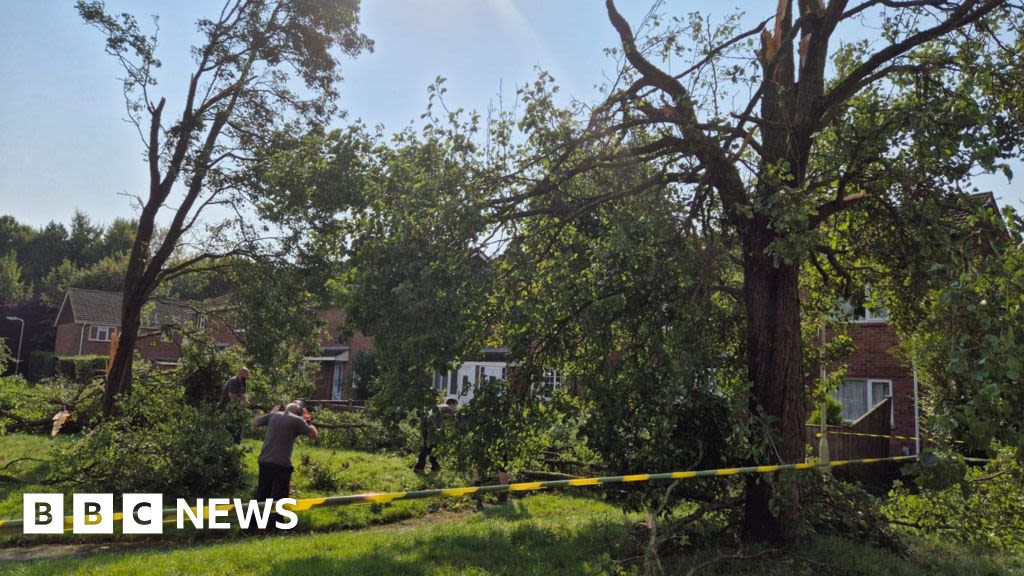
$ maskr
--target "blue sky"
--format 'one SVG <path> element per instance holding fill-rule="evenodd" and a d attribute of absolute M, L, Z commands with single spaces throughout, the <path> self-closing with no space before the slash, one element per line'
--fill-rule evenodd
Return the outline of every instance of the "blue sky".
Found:
<path fill-rule="evenodd" d="M 67 222 L 77 207 L 102 222 L 134 213 L 124 193 L 145 192 L 146 174 L 135 129 L 123 121 L 124 111 L 116 63 L 104 53 L 100 33 L 81 24 L 71 1 L 40 0 L 8 2 L 0 28 L 0 184 L 0 211 L 37 226 L 52 220 Z M 536 66 L 552 72 L 565 93 L 588 101 L 597 97 L 594 87 L 615 69 L 601 50 L 616 43 L 600 0 L 363 0 L 362 28 L 376 43 L 375 52 L 345 63 L 342 104 L 352 117 L 396 131 L 419 116 L 426 104 L 426 87 L 438 74 L 448 78 L 447 104 L 484 111 L 502 86 L 507 99 L 518 85 L 533 81 Z M 160 16 L 160 57 L 163 62 L 158 93 L 167 95 L 170 110 L 178 100 L 191 67 L 188 51 L 197 17 L 212 15 L 220 5 L 218 1 L 107 0 L 110 11 Z M 735 0 L 717 3 L 672 1 L 668 4 L 674 14 L 700 10 L 724 15 L 740 7 L 759 17 L 771 4 Z M 1001 175 L 977 178 L 977 186 L 995 191 L 1001 201 L 1021 205 L 1023 187 L 1008 183 Z M 635 24 L 651 5 L 647 0 L 619 0 L 620 9 Z"/>

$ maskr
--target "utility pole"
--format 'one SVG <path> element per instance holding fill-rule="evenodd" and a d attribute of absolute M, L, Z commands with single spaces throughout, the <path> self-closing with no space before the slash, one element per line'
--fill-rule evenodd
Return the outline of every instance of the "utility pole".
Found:
<path fill-rule="evenodd" d="M 826 395 L 822 394 L 821 404 L 819 410 L 820 431 L 819 452 L 819 463 L 829 464 L 830 460 L 830 451 L 827 437 L 828 433 L 827 422 L 828 412 L 827 408 L 828 404 Z M 824 324 L 820 329 L 821 349 L 819 357 L 820 370 L 819 381 L 819 387 L 825 386 L 826 370 L 824 358 L 826 336 Z M 823 470 L 829 470 L 829 467 Z"/>

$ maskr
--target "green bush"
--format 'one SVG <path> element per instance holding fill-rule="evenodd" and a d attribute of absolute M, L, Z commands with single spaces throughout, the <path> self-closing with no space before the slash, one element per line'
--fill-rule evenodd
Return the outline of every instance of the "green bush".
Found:
<path fill-rule="evenodd" d="M 417 432 L 411 422 L 406 420 L 394 425 L 387 425 L 365 412 L 336 412 L 322 408 L 314 412 L 314 424 L 321 425 L 318 429 L 320 436 L 316 441 L 316 445 L 343 450 L 351 450 L 375 453 L 390 452 L 411 453 L 419 449 Z"/>
<path fill-rule="evenodd" d="M 215 405 L 219 402 L 226 382 L 244 364 L 240 347 L 233 347 L 223 350 L 199 339 L 191 339 L 182 344 L 183 355 L 176 371 L 183 388 L 186 401 L 192 406 Z"/>
<path fill-rule="evenodd" d="M 40 382 L 30 382 L 20 376 L 0 377 L 0 408 L 16 417 L 0 417 L 0 433 L 15 426 L 23 430 L 23 421 L 43 421 L 42 425 L 30 427 L 27 431 L 50 433 L 50 418 L 65 405 L 73 409 L 71 417 L 62 429 L 62 433 L 75 432 L 92 420 L 98 412 L 101 390 L 97 387 L 92 387 L 60 378 L 44 380 Z"/>
<path fill-rule="evenodd" d="M 459 470 L 469 473 L 477 472 L 482 478 L 495 479 L 501 471 L 515 475 L 526 469 L 545 469 L 542 465 L 545 453 L 557 441 L 553 433 L 560 428 L 565 415 L 563 398 L 557 394 L 554 399 L 546 399 L 518 390 L 504 380 L 492 380 L 478 388 L 471 402 L 459 408 L 456 417 L 444 422 L 443 439 L 437 444 L 440 453 L 451 460 Z"/>
<path fill-rule="evenodd" d="M 883 511 L 896 526 L 911 533 L 959 543 L 972 547 L 1020 555 L 1024 553 L 1024 467 L 1010 449 L 1002 449 L 992 461 L 983 466 L 964 467 L 959 465 L 962 480 L 959 484 L 942 490 L 923 489 L 914 491 L 898 482 L 892 490 Z"/>
<path fill-rule="evenodd" d="M 56 367 L 58 359 L 57 355 L 51 352 L 41 351 L 31 351 L 27 360 L 25 372 L 27 378 L 31 381 L 37 381 L 54 376 L 56 372 Z"/>
<path fill-rule="evenodd" d="M 131 394 L 120 399 L 121 416 L 101 423 L 79 440 L 60 447 L 54 458 L 51 480 L 81 490 L 118 493 L 139 492 L 161 492 L 170 497 L 207 497 L 236 488 L 241 478 L 241 447 L 236 445 L 226 427 L 223 416 L 212 406 L 193 407 L 184 402 L 184 387 L 174 373 L 139 370 Z"/>
<path fill-rule="evenodd" d="M 56 376 L 79 382 L 86 382 L 98 377 L 103 377 L 106 369 L 107 360 L 107 356 L 101 355 L 89 355 L 83 356 L 57 357 L 55 372 Z"/>
<path fill-rule="evenodd" d="M 826 396 L 827 414 L 827 425 L 837 426 L 842 424 L 842 405 L 838 400 L 831 396 Z M 820 405 L 818 405 L 812 413 L 807 424 L 820 424 Z"/>
<path fill-rule="evenodd" d="M 305 484 L 310 490 L 321 492 L 334 492 L 340 489 L 340 484 L 337 473 L 328 466 L 321 462 L 312 458 L 309 454 L 304 454 L 301 459 L 301 464 L 299 468 L 301 476 L 306 479 Z"/>

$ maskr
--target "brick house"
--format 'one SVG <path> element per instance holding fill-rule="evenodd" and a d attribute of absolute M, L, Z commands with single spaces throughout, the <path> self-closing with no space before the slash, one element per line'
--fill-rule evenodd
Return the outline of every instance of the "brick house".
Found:
<path fill-rule="evenodd" d="M 207 328 L 218 347 L 225 347 L 244 342 L 245 329 L 234 324 L 230 312 L 217 314 L 231 308 L 226 297 L 198 304 L 180 300 L 155 300 L 150 313 L 145 319 L 136 348 L 143 357 L 157 365 L 175 366 L 182 356 L 182 330 Z M 54 351 L 58 356 L 109 355 L 112 337 L 120 330 L 122 298 L 120 293 L 71 288 L 67 292 L 54 321 L 56 332 Z M 372 351 L 372 338 L 357 332 L 343 340 L 340 336 L 344 322 L 344 315 L 337 309 L 323 309 L 314 312 L 324 323 L 319 349 L 310 353 L 306 360 L 320 365 L 316 375 L 316 390 L 312 399 L 325 400 L 351 400 L 354 395 L 352 388 L 353 376 L 352 361 L 359 353 Z"/>
<path fill-rule="evenodd" d="M 322 309 L 316 312 L 324 324 L 321 337 L 319 355 L 306 357 L 308 361 L 317 362 L 319 366 L 316 377 L 317 388 L 313 395 L 312 400 L 353 400 L 357 395 L 353 387 L 354 378 L 353 367 L 354 360 L 359 354 L 372 352 L 374 339 L 359 332 L 354 332 L 346 338 L 342 337 L 345 318 L 343 313 L 336 309 Z"/>
<path fill-rule="evenodd" d="M 847 361 L 847 373 L 844 381 L 833 395 L 843 406 L 844 426 L 854 428 L 863 427 L 858 431 L 912 438 L 920 436 L 919 419 L 919 405 L 920 395 L 913 368 L 893 354 L 900 341 L 897 331 L 889 324 L 887 312 L 862 309 L 854 310 L 848 308 L 843 312 L 852 317 L 848 333 L 854 343 L 854 351 Z M 862 441 L 852 448 L 854 454 L 865 456 L 897 456 L 917 454 L 920 450 L 919 442 L 894 438 L 889 440 L 871 439 Z M 1007 231 L 997 223 L 995 227 L 980 225 L 962 241 L 980 243 L 983 247 L 999 241 Z M 970 197 L 977 207 L 989 211 L 997 216 L 1001 213 L 992 193 L 980 193 Z M 886 415 L 871 415 L 877 411 L 888 411 Z M 857 452 L 866 449 L 873 453 Z M 817 442 L 809 442 L 816 448 Z"/>
<path fill-rule="evenodd" d="M 917 410 L 918 394 L 913 369 L 895 356 L 894 350 L 900 342 L 896 330 L 888 323 L 887 314 L 867 311 L 854 316 L 848 331 L 855 349 L 847 360 L 847 375 L 833 395 L 842 405 L 842 416 L 845 424 L 851 425 L 859 421 L 875 409 L 889 412 L 884 418 L 876 418 L 872 430 L 860 430 L 872 433 L 910 437 L 918 436 L 918 414 Z M 915 454 L 918 450 L 913 440 L 889 439 L 887 449 L 887 455 L 895 456 Z M 886 445 L 879 448 L 885 452 Z"/>
<path fill-rule="evenodd" d="M 121 293 L 71 288 L 67 292 L 58 311 L 54 324 L 56 331 L 54 351 L 58 356 L 108 355 L 114 335 L 120 332 L 122 299 Z M 176 365 L 182 354 L 182 329 L 208 328 L 217 344 L 224 347 L 237 343 L 239 339 L 232 327 L 222 320 L 211 320 L 193 304 L 185 301 L 159 299 L 154 301 L 151 310 L 144 318 L 136 348 L 143 357 L 155 364 L 169 366 Z"/>

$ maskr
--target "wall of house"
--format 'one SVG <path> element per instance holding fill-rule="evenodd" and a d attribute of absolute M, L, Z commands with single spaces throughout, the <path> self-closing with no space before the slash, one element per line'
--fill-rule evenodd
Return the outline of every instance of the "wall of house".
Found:
<path fill-rule="evenodd" d="M 914 418 L 913 375 L 912 369 L 893 355 L 893 349 L 899 344 L 899 338 L 895 330 L 886 322 L 853 324 L 849 332 L 855 346 L 855 351 L 847 360 L 848 369 L 847 378 L 878 378 L 892 381 L 894 425 L 889 434 L 911 437 L 915 433 Z M 915 448 L 913 441 L 890 440 L 891 455 L 913 454 Z"/>
<path fill-rule="evenodd" d="M 139 338 L 136 343 L 136 350 L 139 351 L 144 358 L 150 361 L 171 361 L 181 359 L 182 353 L 179 336 L 175 336 L 171 341 L 165 341 L 162 335 L 157 331 L 143 330 Z"/>
<path fill-rule="evenodd" d="M 109 355 L 110 342 L 104 342 L 90 341 L 89 337 L 90 331 L 92 325 L 88 324 L 83 324 L 82 329 L 84 333 L 81 350 L 82 355 Z M 73 355 L 77 355 L 78 347 L 78 343 L 75 341 L 74 351 Z"/>
<path fill-rule="evenodd" d="M 59 324 L 56 329 L 54 352 L 59 355 L 64 356 L 72 356 L 78 354 L 80 337 L 82 332 L 82 326 L 75 324 Z"/>
<path fill-rule="evenodd" d="M 224 345 L 231 346 L 240 343 L 239 337 L 244 336 L 244 332 L 237 335 L 225 319 L 217 317 L 211 317 L 206 319 L 206 327 L 215 343 L 219 345 Z"/>
<path fill-rule="evenodd" d="M 322 309 L 317 312 L 318 317 L 325 323 L 321 338 L 321 346 L 343 344 L 349 346 L 349 361 L 344 364 L 342 387 L 342 399 L 352 399 L 353 361 L 358 354 L 372 352 L 373 348 L 373 338 L 356 331 L 345 340 L 340 337 L 345 321 L 345 314 L 340 309 Z M 333 380 L 333 363 L 323 363 L 320 370 L 318 380 L 317 399 L 330 399 Z"/>

